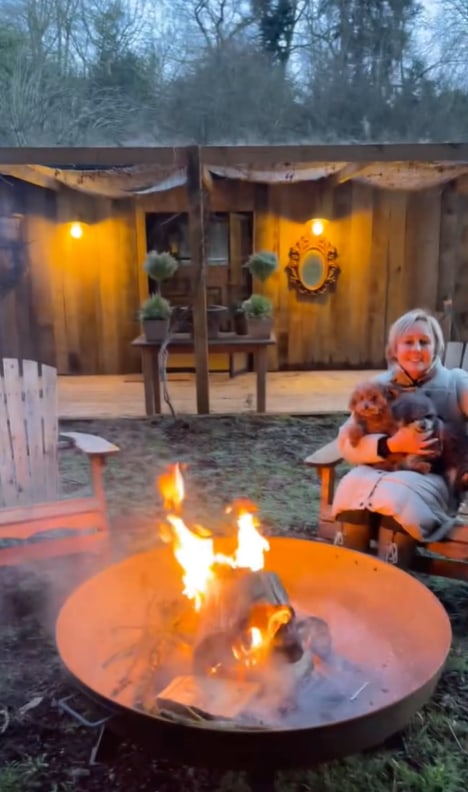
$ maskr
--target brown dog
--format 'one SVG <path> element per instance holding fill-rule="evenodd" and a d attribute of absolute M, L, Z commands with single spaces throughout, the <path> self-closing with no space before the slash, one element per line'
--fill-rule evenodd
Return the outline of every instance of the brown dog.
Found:
<path fill-rule="evenodd" d="M 396 423 L 392 413 L 391 404 L 400 392 L 393 386 L 371 381 L 359 384 L 353 391 L 350 398 L 349 405 L 353 420 L 349 430 L 349 439 L 352 446 L 356 446 L 364 435 L 377 433 L 391 436 L 396 430 Z"/>

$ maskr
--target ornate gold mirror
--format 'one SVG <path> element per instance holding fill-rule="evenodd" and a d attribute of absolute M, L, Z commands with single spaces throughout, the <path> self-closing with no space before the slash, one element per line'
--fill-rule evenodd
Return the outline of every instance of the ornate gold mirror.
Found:
<path fill-rule="evenodd" d="M 338 255 L 336 250 L 324 236 L 303 235 L 289 251 L 289 262 L 285 269 L 288 275 L 289 284 L 301 294 L 315 295 L 325 293 L 336 281 L 341 268 L 335 263 Z"/>

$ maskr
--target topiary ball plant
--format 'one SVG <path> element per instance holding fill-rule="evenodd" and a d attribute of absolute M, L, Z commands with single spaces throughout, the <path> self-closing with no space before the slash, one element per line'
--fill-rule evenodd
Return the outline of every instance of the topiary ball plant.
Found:
<path fill-rule="evenodd" d="M 153 294 L 140 306 L 139 313 L 139 317 L 142 321 L 155 319 L 160 320 L 165 320 L 170 318 L 172 309 L 168 300 L 167 300 L 159 294 Z"/>
<path fill-rule="evenodd" d="M 272 318 L 273 309 L 271 300 L 263 295 L 257 294 L 252 294 L 249 298 L 242 302 L 242 307 L 247 317 L 252 318 Z"/>
<path fill-rule="evenodd" d="M 263 282 L 277 270 L 278 266 L 278 258 L 275 253 L 267 251 L 260 251 L 252 254 L 247 261 L 246 266 L 249 270 L 252 276 Z"/>
<path fill-rule="evenodd" d="M 179 266 L 178 261 L 168 252 L 159 253 L 153 250 L 148 253 L 143 265 L 143 268 L 149 277 L 159 285 L 163 281 L 168 279 L 174 275 Z"/>

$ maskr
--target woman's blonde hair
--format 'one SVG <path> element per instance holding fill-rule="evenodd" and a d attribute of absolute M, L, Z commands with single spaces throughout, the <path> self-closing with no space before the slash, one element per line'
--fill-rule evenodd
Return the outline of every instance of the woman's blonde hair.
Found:
<path fill-rule="evenodd" d="M 417 308 L 407 312 L 401 316 L 391 325 L 388 336 L 388 341 L 386 349 L 386 359 L 389 364 L 393 364 L 397 358 L 396 356 L 397 346 L 401 337 L 407 333 L 416 322 L 421 321 L 426 323 L 434 341 L 434 358 L 438 358 L 442 359 L 444 352 L 445 344 L 441 327 L 437 319 L 425 309 Z"/>

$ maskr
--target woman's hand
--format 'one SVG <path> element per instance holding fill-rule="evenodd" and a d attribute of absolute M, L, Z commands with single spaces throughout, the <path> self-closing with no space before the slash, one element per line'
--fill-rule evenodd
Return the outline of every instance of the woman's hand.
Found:
<path fill-rule="evenodd" d="M 415 431 L 411 426 L 404 426 L 398 430 L 395 434 L 388 438 L 387 443 L 387 447 L 391 453 L 413 454 L 423 456 L 433 456 L 437 454 L 439 450 L 439 439 L 433 436 L 432 432 L 422 433 Z"/>

